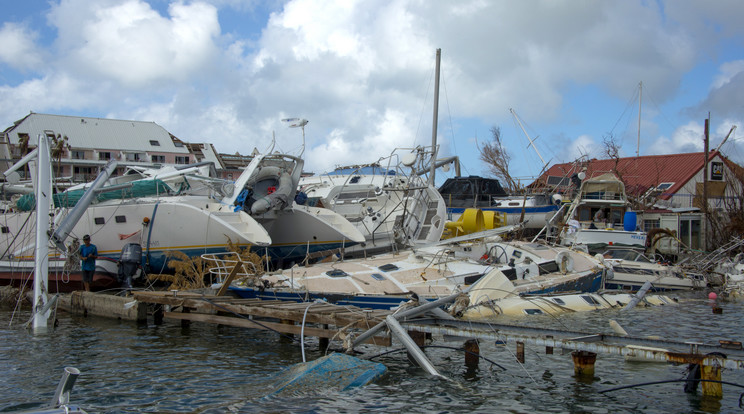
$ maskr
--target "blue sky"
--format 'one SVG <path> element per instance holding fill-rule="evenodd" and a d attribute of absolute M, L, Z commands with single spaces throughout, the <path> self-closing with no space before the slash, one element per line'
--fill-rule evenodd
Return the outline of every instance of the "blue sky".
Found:
<path fill-rule="evenodd" d="M 489 140 L 491 127 L 498 126 L 512 159 L 510 170 L 514 176 L 527 177 L 538 173 L 542 165 L 509 110 L 513 107 L 546 162 L 570 162 L 581 155 L 602 158 L 604 137 L 614 135 L 624 156 L 701 151 L 704 119 L 710 112 L 712 149 L 744 118 L 744 1 L 665 1 L 489 1 L 485 0 L 273 1 L 208 0 L 202 1 L 134 0 L 3 1 L 0 25 L 0 125 L 4 129 L 30 112 L 154 121 L 185 141 L 213 143 L 220 152 L 249 154 L 253 149 L 266 150 L 274 133 L 279 150 L 298 152 L 302 133 L 283 124 L 281 118 L 300 117 L 310 121 L 306 128 L 306 171 L 323 172 L 339 165 L 372 162 L 398 148 L 430 144 L 435 49 L 442 48 L 442 62 L 438 135 L 441 156 L 459 155 L 465 174 L 488 175 L 488 169 L 478 158 L 478 146 Z M 741 132 L 736 131 L 721 151 L 742 164 Z M 640 148 L 637 148 L 639 82 L 643 83 Z"/>

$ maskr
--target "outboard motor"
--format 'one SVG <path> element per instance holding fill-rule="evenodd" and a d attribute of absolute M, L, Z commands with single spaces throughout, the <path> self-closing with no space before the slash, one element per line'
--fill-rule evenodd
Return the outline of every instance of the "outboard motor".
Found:
<path fill-rule="evenodd" d="M 118 279 L 122 287 L 125 291 L 129 291 L 132 287 L 133 278 L 138 274 L 142 257 L 142 247 L 137 243 L 129 243 L 122 248 L 120 258 L 118 262 Z"/>

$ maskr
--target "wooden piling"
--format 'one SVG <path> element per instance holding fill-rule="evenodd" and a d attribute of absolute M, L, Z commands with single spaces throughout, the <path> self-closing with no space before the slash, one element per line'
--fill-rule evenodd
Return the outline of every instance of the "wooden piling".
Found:
<path fill-rule="evenodd" d="M 525 361 L 524 344 L 525 343 L 521 341 L 517 341 L 516 344 L 517 348 L 516 349 L 516 356 L 519 363 L 524 363 Z"/>
<path fill-rule="evenodd" d="M 285 342 L 290 342 L 294 339 L 294 335 L 289 333 L 286 333 L 280 337 L 280 341 Z M 294 326 L 295 324 L 296 323 L 292 320 L 288 319 L 280 319 L 280 324 L 286 325 L 290 325 Z"/>
<path fill-rule="evenodd" d="M 576 376 L 583 377 L 594 377 L 594 368 L 597 354 L 592 352 L 586 351 L 575 351 L 571 354 L 573 359 L 574 365 L 574 371 Z"/>
<path fill-rule="evenodd" d="M 470 339 L 465 342 L 463 346 L 465 353 L 465 364 L 467 368 L 472 369 L 477 368 L 480 360 L 479 353 L 479 346 L 478 341 L 474 339 Z"/>
<path fill-rule="evenodd" d="M 548 355 L 552 355 L 553 353 L 553 347 L 551 346 L 546 346 L 545 351 L 547 356 Z M 546 338 L 551 339 L 554 337 L 551 335 L 546 335 Z"/>
<path fill-rule="evenodd" d="M 319 340 L 319 351 L 324 352 L 328 348 L 329 344 L 329 339 L 327 338 L 320 337 Z M 321 324 L 321 328 L 325 330 L 327 330 L 329 326 L 328 324 Z"/>
<path fill-rule="evenodd" d="M 181 320 L 181 327 L 184 328 L 189 328 L 191 323 L 188 319 L 185 318 Z M 182 309 L 182 313 L 190 313 L 190 309 L 185 307 Z"/>
<path fill-rule="evenodd" d="M 157 304 L 154 306 L 153 315 L 154 325 L 163 325 L 164 313 L 163 305 Z"/>

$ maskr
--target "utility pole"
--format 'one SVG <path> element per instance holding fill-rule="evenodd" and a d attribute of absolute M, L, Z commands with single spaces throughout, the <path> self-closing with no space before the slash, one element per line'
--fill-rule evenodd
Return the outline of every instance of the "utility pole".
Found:
<path fill-rule="evenodd" d="M 709 141 L 709 134 L 710 112 L 705 120 L 704 129 L 704 154 L 705 158 L 704 162 L 703 193 L 703 212 L 707 221 L 708 209 L 708 163 Z"/>
<path fill-rule="evenodd" d="M 637 147 L 636 156 L 639 157 L 640 146 L 641 124 L 641 114 L 642 92 L 642 80 L 639 84 L 639 94 L 638 115 L 638 126 Z"/>

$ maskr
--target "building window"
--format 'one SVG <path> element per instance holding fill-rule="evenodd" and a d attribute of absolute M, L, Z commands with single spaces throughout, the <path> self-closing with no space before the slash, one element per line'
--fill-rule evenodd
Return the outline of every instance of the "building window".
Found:
<path fill-rule="evenodd" d="M 152 155 L 152 162 L 155 163 L 165 163 L 165 156 L 163 155 Z"/>
<path fill-rule="evenodd" d="M 189 157 L 187 156 L 176 156 L 175 159 L 175 163 L 178 164 L 188 164 L 189 162 Z"/>
<path fill-rule="evenodd" d="M 183 147 L 183 142 L 179 141 L 174 141 L 174 146 L 178 148 Z"/>
<path fill-rule="evenodd" d="M 110 160 L 111 158 L 111 152 L 99 152 L 99 160 Z"/>
<path fill-rule="evenodd" d="M 93 168 L 91 167 L 83 167 L 75 166 L 74 169 L 74 174 L 93 174 Z"/>
<path fill-rule="evenodd" d="M 660 222 L 659 218 L 654 220 L 645 220 L 643 221 L 644 229 L 645 232 L 649 232 L 652 229 L 656 228 L 660 228 Z"/>
<path fill-rule="evenodd" d="M 137 162 L 141 160 L 142 158 L 142 154 L 140 153 L 127 153 L 126 156 L 126 161 L 135 162 Z"/>
<path fill-rule="evenodd" d="M 71 158 L 74 159 L 81 159 L 79 160 L 85 159 L 85 151 L 75 150 L 73 151 L 71 151 Z"/>
<path fill-rule="evenodd" d="M 160 146 L 160 145 L 159 141 L 155 140 L 150 140 L 149 142 L 151 146 Z"/>

